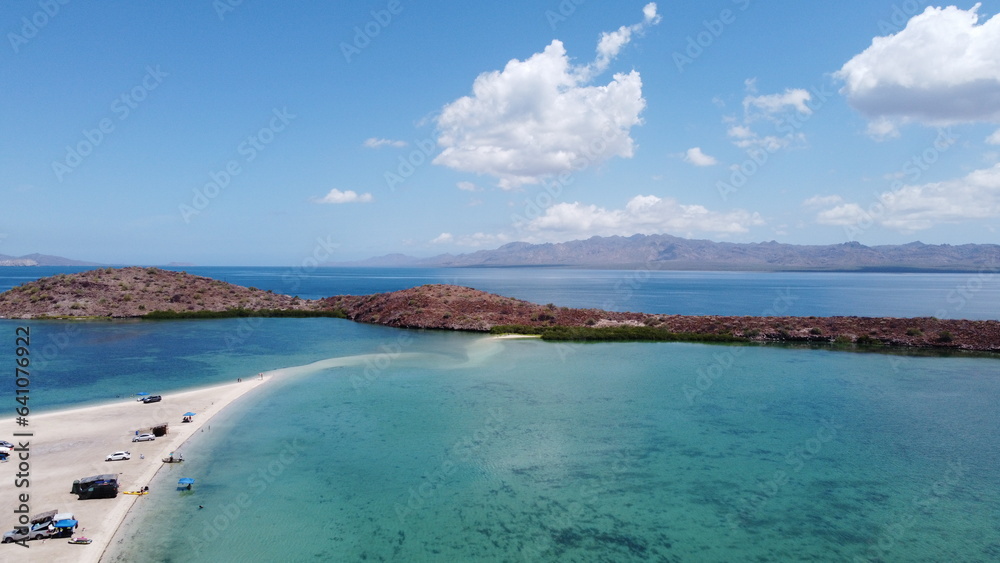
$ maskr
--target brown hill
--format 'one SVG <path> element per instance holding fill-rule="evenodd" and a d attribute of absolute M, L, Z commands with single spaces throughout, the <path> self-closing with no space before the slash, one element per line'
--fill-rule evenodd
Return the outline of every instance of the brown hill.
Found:
<path fill-rule="evenodd" d="M 538 304 L 488 293 L 470 288 L 447 285 L 426 285 L 395 292 L 362 296 L 337 296 L 321 300 L 323 309 L 342 309 L 348 318 L 356 321 L 397 327 L 487 331 L 496 326 L 513 325 L 536 328 L 557 327 L 649 327 L 667 332 L 706 335 L 728 335 L 751 341 L 815 342 L 837 342 L 925 348 L 944 348 L 1000 352 L 1000 321 L 942 320 L 934 318 L 706 316 L 659 315 L 631 312 L 610 312 L 597 309 L 577 309 Z"/>
<path fill-rule="evenodd" d="M 571 337 L 601 337 L 594 329 L 617 327 L 634 330 L 621 339 L 644 339 L 664 333 L 685 333 L 707 340 L 720 336 L 750 341 L 831 342 L 870 344 L 902 347 L 941 348 L 999 352 L 1000 348 L 1000 321 L 943 320 L 930 318 L 700 316 L 659 315 L 631 312 L 610 312 L 597 309 L 578 309 L 536 304 L 469 288 L 449 285 L 427 285 L 394 292 L 359 296 L 343 295 L 313 301 L 235 285 L 208 278 L 153 268 L 101 269 L 40 279 L 0 294 L 0 318 L 75 317 L 142 317 L 153 311 L 174 311 L 182 314 L 237 309 L 262 313 L 275 310 L 325 314 L 334 312 L 355 321 L 396 327 L 476 331 L 486 332 L 498 326 L 516 325 L 527 331 L 571 327 Z"/>
<path fill-rule="evenodd" d="M 27 283 L 0 294 L 0 318 L 75 317 L 139 317 L 153 311 L 191 312 L 196 311 L 222 311 L 234 308 L 257 310 L 269 309 L 308 310 L 316 307 L 315 302 L 252 288 L 247 288 L 200 276 L 154 268 L 127 267 L 118 269 L 104 268 L 73 274 L 61 274 Z"/>

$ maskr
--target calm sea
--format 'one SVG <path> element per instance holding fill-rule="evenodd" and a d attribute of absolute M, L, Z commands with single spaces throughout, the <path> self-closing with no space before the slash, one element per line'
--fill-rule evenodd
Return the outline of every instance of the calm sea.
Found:
<path fill-rule="evenodd" d="M 574 345 L 525 340 L 496 340 L 476 334 L 388 329 L 336 319 L 227 319 L 210 321 L 30 322 L 36 370 L 32 400 L 54 407 L 233 380 L 262 371 L 329 360 L 298 376 L 267 385 L 226 412 L 184 447 L 187 463 L 161 471 L 111 559 L 122 561 L 992 561 L 1000 559 L 1000 363 L 997 358 L 912 356 L 779 347 L 628 343 Z M 770 274 L 582 271 L 539 269 L 393 270 L 320 270 L 307 273 L 267 268 L 188 268 L 189 272 L 305 297 L 393 290 L 425 283 L 456 283 L 537 302 L 666 313 L 919 316 L 999 318 L 1000 280 L 989 274 Z M 14 267 L 0 288 L 41 276 Z M 174 491 L 179 475 L 198 479 L 192 493 Z M 0 333 L 10 334 L 24 322 L 0 320 Z"/>

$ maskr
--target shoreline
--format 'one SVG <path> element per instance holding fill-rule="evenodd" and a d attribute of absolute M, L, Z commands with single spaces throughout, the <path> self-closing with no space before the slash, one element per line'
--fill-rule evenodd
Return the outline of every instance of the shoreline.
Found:
<path fill-rule="evenodd" d="M 102 559 L 139 496 L 121 494 L 128 490 L 136 490 L 149 483 L 164 465 L 160 459 L 180 450 L 193 435 L 210 427 L 211 419 L 236 401 L 280 375 L 288 375 L 299 371 L 293 367 L 262 372 L 261 378 L 251 376 L 239 382 L 211 385 L 170 393 L 159 403 L 146 404 L 136 401 L 113 401 L 100 404 L 49 411 L 28 417 L 34 436 L 28 438 L 30 473 L 28 487 L 15 488 L 13 475 L 18 471 L 16 456 L 0 466 L 0 470 L 9 473 L 0 486 L 0 511 L 12 519 L 19 505 L 19 494 L 28 493 L 29 516 L 54 509 L 75 514 L 81 526 L 72 536 L 87 536 L 95 541 L 87 547 L 69 544 L 66 538 L 27 541 L 29 551 L 12 553 L 53 562 L 83 562 L 96 563 Z M 79 501 L 68 492 L 74 479 L 102 473 L 119 473 L 119 495 L 114 498 Z M 130 442 L 134 432 L 162 422 L 169 423 L 167 435 L 148 442 Z M 13 433 L 18 430 L 14 418 L 5 418 L 0 423 L 0 432 L 14 443 Z M 126 461 L 103 462 L 104 456 L 119 450 L 131 451 L 134 457 Z M 189 411 L 197 413 L 191 423 L 181 423 L 182 414 Z M 4 544 L 0 549 L 19 550 L 24 548 L 15 544 Z M 13 529 L 15 522 L 4 520 L 3 532 Z M 71 433 L 58 435 L 59 429 L 72 429 Z"/>
<path fill-rule="evenodd" d="M 211 428 L 211 419 L 265 384 L 328 369 L 362 364 L 379 356 L 375 353 L 327 358 L 302 365 L 286 366 L 252 375 L 237 382 L 204 385 L 166 394 L 161 402 L 146 404 L 133 400 L 114 399 L 102 403 L 58 409 L 28 416 L 35 436 L 29 438 L 31 471 L 30 486 L 25 489 L 15 489 L 13 476 L 17 471 L 17 458 L 0 465 L 0 472 L 10 472 L 0 482 L 0 513 L 11 515 L 11 520 L 0 523 L 4 532 L 14 528 L 18 494 L 26 491 L 30 496 L 28 515 L 33 515 L 53 509 L 74 513 L 80 525 L 71 537 L 85 536 L 95 541 L 87 546 L 67 544 L 68 538 L 30 540 L 26 545 L 39 551 L 22 552 L 22 556 L 43 558 L 52 563 L 98 563 L 106 557 L 140 496 L 122 494 L 148 485 L 165 465 L 160 459 L 180 450 L 195 434 Z M 69 491 L 73 481 L 86 476 L 118 472 L 120 493 L 115 498 L 78 501 Z M 135 432 L 163 422 L 169 423 L 167 436 L 144 442 L 130 442 Z M 12 443 L 18 430 L 14 418 L 0 419 L 0 436 L 8 436 Z M 120 450 L 131 451 L 132 459 L 105 463 L 104 456 Z M 49 439 L 44 435 L 57 428 L 72 428 L 73 434 Z M 191 423 L 181 423 L 182 414 L 189 411 L 197 413 Z M 15 544 L 0 545 L 2 550 L 23 549 Z M 398 357 L 417 357 L 421 354 L 403 353 Z M 6 550 L 1 560 L 9 559 Z"/>

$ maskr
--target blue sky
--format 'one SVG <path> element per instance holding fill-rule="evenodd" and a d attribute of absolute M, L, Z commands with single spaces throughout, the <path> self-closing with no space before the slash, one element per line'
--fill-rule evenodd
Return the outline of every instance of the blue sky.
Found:
<path fill-rule="evenodd" d="M 578 0 L 489 3 L 380 1 L 273 3 L 257 1 L 93 3 L 49 1 L 3 2 L 0 54 L 0 254 L 46 253 L 108 263 L 232 265 L 301 265 L 313 257 L 340 262 L 398 251 L 417 256 L 476 251 L 514 241 L 552 242 L 600 236 L 660 233 L 721 241 L 832 244 L 856 240 L 864 244 L 996 242 L 1000 202 L 1000 16 L 1000 1 L 949 6 L 912 1 L 852 0 L 837 3 L 739 0 L 660 2 Z"/>

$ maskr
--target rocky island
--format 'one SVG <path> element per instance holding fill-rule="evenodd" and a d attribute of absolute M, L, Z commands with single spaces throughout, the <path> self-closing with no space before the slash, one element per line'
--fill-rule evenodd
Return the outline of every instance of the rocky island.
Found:
<path fill-rule="evenodd" d="M 949 320 L 930 318 L 735 316 L 693 316 L 610 311 L 542 305 L 464 287 L 436 284 L 371 295 L 341 295 L 312 301 L 184 273 L 152 268 L 100 268 L 76 274 L 59 275 L 30 282 L 0 294 L 0 318 L 92 319 L 97 318 L 190 318 L 256 316 L 329 316 L 394 327 L 530 334 L 553 340 L 618 340 L 732 342 L 803 342 L 849 346 L 916 348 L 1000 352 L 1000 321 Z"/>

